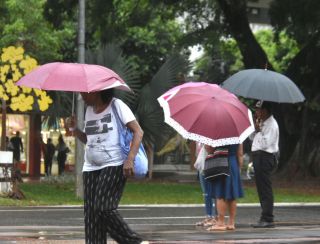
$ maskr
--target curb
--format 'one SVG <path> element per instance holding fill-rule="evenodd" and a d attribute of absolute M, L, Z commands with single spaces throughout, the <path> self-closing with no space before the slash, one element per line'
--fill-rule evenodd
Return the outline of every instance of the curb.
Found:
<path fill-rule="evenodd" d="M 119 205 L 119 208 L 134 207 L 138 208 L 141 207 L 154 207 L 152 208 L 161 207 L 204 207 L 204 204 L 125 204 L 123 205 Z M 274 203 L 275 208 L 276 207 L 304 207 L 302 206 L 311 207 L 320 207 L 320 203 L 316 202 L 301 203 L 297 202 L 299 203 Z M 72 208 L 83 207 L 83 205 L 41 205 L 39 206 L 24 206 L 22 207 L 29 208 Z M 260 207 L 260 203 L 239 203 L 238 202 L 237 207 Z"/>

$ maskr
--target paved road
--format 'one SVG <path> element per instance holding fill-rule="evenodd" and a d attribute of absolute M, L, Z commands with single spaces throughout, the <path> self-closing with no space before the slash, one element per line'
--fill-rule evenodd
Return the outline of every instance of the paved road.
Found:
<path fill-rule="evenodd" d="M 237 227 L 236 231 L 231 231 L 215 233 L 209 232 L 202 228 L 195 227 L 193 224 L 203 218 L 203 206 L 181 205 L 179 206 L 121 206 L 120 210 L 127 222 L 147 240 L 152 240 L 152 243 L 320 243 L 320 206 L 276 206 L 275 211 L 277 228 L 273 229 L 254 229 L 249 226 L 256 221 L 260 211 L 259 207 L 243 205 L 238 208 Z M 0 243 L 83 243 L 83 217 L 82 208 L 78 206 L 71 207 L 0 207 Z"/>

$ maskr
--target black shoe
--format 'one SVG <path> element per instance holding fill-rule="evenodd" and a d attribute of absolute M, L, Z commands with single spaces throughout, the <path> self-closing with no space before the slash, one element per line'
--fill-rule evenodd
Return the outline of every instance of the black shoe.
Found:
<path fill-rule="evenodd" d="M 257 224 L 253 224 L 252 227 L 255 228 L 273 228 L 275 227 L 274 222 L 259 221 Z"/>

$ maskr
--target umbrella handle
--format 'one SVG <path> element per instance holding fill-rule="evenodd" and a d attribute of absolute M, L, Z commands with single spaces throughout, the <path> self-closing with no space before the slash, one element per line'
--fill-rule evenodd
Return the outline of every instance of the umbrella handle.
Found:
<path fill-rule="evenodd" d="M 75 92 L 73 92 L 72 104 L 72 108 L 71 115 L 73 118 L 74 114 L 75 100 Z"/>

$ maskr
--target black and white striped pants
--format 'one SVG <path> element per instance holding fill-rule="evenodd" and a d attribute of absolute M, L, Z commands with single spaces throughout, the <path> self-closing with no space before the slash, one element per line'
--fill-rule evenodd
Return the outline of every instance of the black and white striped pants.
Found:
<path fill-rule="evenodd" d="M 89 244 L 105 244 L 107 241 L 107 232 L 116 241 L 120 244 L 134 244 L 139 243 L 142 241 L 140 236 L 131 230 L 127 223 L 126 224 L 117 210 L 123 191 L 126 182 L 126 178 L 123 174 L 123 166 L 114 166 L 112 167 L 107 167 L 100 170 L 88 172 L 83 172 L 84 196 L 85 235 L 86 243 Z"/>

